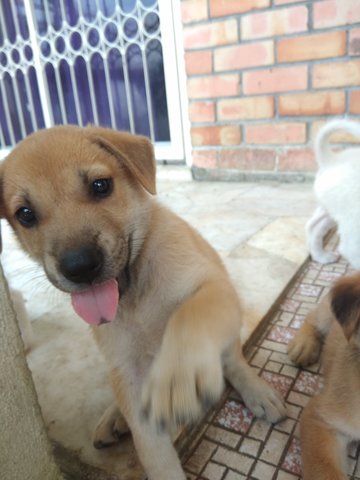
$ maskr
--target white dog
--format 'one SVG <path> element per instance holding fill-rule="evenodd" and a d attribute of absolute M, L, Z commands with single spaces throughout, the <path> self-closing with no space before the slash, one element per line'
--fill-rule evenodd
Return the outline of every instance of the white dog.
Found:
<path fill-rule="evenodd" d="M 329 263 L 337 260 L 337 255 L 331 252 L 326 252 L 323 247 L 323 240 L 326 235 L 336 225 L 340 239 L 339 252 L 354 268 L 360 269 L 360 148 L 352 148 L 337 153 L 333 151 L 329 143 L 329 138 L 334 132 L 343 131 L 350 133 L 356 138 L 360 139 L 360 124 L 353 121 L 340 119 L 329 122 L 321 129 L 316 139 L 315 150 L 316 157 L 319 167 L 315 180 L 314 189 L 319 205 L 312 217 L 307 224 L 307 236 L 311 255 L 313 259 L 321 263 Z"/>

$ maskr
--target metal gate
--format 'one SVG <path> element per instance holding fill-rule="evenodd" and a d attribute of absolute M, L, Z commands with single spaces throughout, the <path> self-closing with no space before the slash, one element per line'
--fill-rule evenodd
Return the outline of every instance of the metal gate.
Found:
<path fill-rule="evenodd" d="M 183 159 L 184 155 L 179 88 L 177 73 L 177 59 L 174 34 L 172 0 L 0 0 L 0 150 L 7 150 L 31 132 L 57 124 L 100 125 L 142 134 L 150 137 L 155 144 L 155 152 L 158 159 Z"/>

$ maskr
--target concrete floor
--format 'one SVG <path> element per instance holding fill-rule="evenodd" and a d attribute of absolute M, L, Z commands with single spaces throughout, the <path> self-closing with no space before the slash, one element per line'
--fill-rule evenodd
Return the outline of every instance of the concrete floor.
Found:
<path fill-rule="evenodd" d="M 244 318 L 242 336 L 245 341 L 275 303 L 285 288 L 307 258 L 308 253 L 305 241 L 304 226 L 315 206 L 310 184 L 193 183 L 186 170 L 161 168 L 158 173 L 159 200 L 164 203 L 198 229 L 203 235 L 220 253 L 233 279 L 244 305 Z M 50 437 L 67 450 L 76 454 L 74 458 L 87 465 L 99 469 L 97 478 L 104 478 L 101 472 L 115 475 L 111 478 L 140 479 L 143 475 L 133 450 L 131 439 L 124 440 L 121 446 L 101 451 L 94 450 L 91 443 L 91 433 L 99 417 L 112 400 L 112 394 L 108 382 L 104 363 L 98 353 L 87 326 L 73 313 L 68 297 L 49 285 L 43 274 L 22 254 L 7 227 L 3 229 L 4 243 L 2 261 L 9 283 L 23 292 L 34 331 L 34 342 L 28 357 L 44 418 Z"/>

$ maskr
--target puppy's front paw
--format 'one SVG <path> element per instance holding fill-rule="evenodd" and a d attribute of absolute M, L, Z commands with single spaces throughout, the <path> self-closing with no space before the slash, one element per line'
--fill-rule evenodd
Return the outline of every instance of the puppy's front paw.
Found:
<path fill-rule="evenodd" d="M 252 412 L 256 416 L 260 418 L 265 418 L 272 423 L 276 423 L 286 417 L 286 409 L 284 400 L 281 395 L 266 382 L 259 377 L 257 383 L 251 389 L 240 392 L 246 405 Z"/>
<path fill-rule="evenodd" d="M 324 264 L 334 263 L 338 261 L 340 257 L 340 255 L 334 252 L 322 251 L 311 255 L 313 259 L 314 260 L 319 263 Z"/>
<path fill-rule="evenodd" d="M 171 352 L 162 350 L 154 361 L 142 391 L 142 397 L 143 413 L 148 420 L 155 423 L 159 430 L 175 425 L 181 425 L 198 418 L 200 414 L 219 398 L 223 389 L 223 376 L 220 355 L 211 348 L 205 349 L 200 345 L 197 350 L 180 352 L 178 348 Z"/>
<path fill-rule="evenodd" d="M 95 448 L 100 449 L 108 447 L 114 444 L 119 442 L 121 436 L 129 432 L 129 428 L 124 418 L 120 412 L 115 404 L 113 404 L 105 411 L 95 428 L 93 435 L 93 444 Z"/>
<path fill-rule="evenodd" d="M 288 355 L 291 360 L 297 365 L 305 367 L 314 363 L 318 360 L 321 351 L 322 343 L 318 337 L 314 335 L 307 335 L 303 334 L 300 330 L 293 340 L 289 342 L 288 347 Z"/>

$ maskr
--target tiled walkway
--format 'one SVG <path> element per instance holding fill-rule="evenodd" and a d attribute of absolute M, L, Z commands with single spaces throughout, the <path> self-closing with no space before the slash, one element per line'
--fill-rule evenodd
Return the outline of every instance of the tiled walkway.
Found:
<path fill-rule="evenodd" d="M 307 263 L 285 295 L 282 301 L 270 320 L 260 338 L 248 348 L 247 356 L 252 367 L 258 370 L 259 374 L 279 390 L 286 399 L 288 410 L 288 418 L 274 427 L 262 420 L 255 419 L 235 391 L 229 388 L 216 410 L 209 414 L 202 425 L 197 431 L 192 442 L 182 455 L 183 461 L 189 480 L 239 480 L 248 479 L 271 480 L 296 480 L 301 478 L 301 462 L 298 435 L 298 420 L 308 400 L 321 386 L 321 377 L 319 363 L 303 370 L 295 368 L 286 355 L 287 344 L 301 325 L 305 315 L 325 294 L 334 280 L 350 271 L 348 264 L 341 260 L 336 263 L 324 266 L 311 261 Z M 359 447 L 355 443 L 350 450 L 348 472 L 351 479 L 360 479 Z M 336 239 L 330 241 L 329 248 L 334 248 Z"/>

